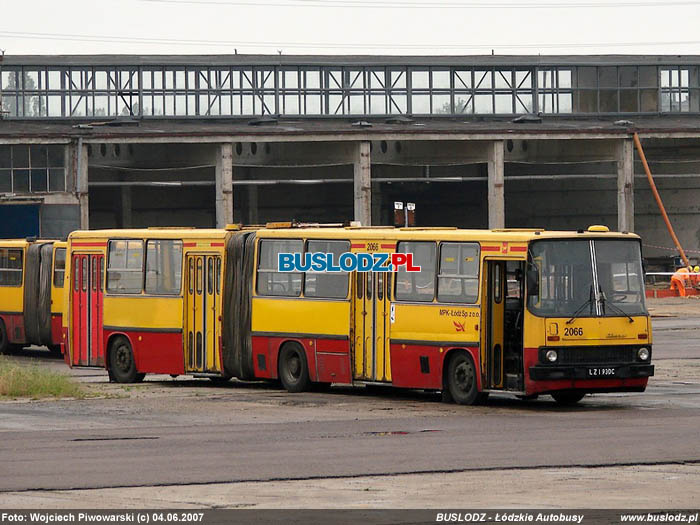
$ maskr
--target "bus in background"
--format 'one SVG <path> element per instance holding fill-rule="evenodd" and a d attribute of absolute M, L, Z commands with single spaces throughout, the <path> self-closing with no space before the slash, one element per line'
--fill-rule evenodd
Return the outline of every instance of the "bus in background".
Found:
<path fill-rule="evenodd" d="M 66 242 L 28 239 L 26 240 L 0 240 L 0 306 L 0 353 L 30 345 L 44 345 L 54 354 L 59 354 L 62 337 L 63 285 L 65 273 L 65 264 Z"/>
<path fill-rule="evenodd" d="M 382 228 L 298 227 L 277 224 L 255 230 L 127 230 L 75 232 L 68 238 L 72 285 L 66 293 L 66 357 L 71 365 L 91 364 L 108 367 L 111 377 L 122 382 L 141 380 L 144 373 L 193 374 L 226 380 L 230 378 L 279 380 L 288 391 L 299 392 L 319 384 L 383 385 L 441 391 L 444 398 L 464 405 L 484 401 L 491 392 L 507 392 L 524 398 L 550 393 L 558 403 L 576 403 L 588 392 L 643 391 L 653 371 L 651 360 L 651 327 L 645 305 L 639 236 L 627 233 L 612 233 L 602 226 L 576 232 L 549 232 L 541 230 L 461 230 L 454 228 Z M 279 272 L 279 254 L 411 254 L 420 271 L 315 272 L 308 268 Z"/>

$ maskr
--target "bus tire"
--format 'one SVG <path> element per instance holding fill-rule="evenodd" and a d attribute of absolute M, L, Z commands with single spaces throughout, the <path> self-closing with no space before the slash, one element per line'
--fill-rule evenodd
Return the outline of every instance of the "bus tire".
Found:
<path fill-rule="evenodd" d="M 288 343 L 282 346 L 279 356 L 278 373 L 283 386 L 289 393 L 296 393 L 309 390 L 311 383 L 309 377 L 308 367 L 304 351 L 296 344 Z"/>
<path fill-rule="evenodd" d="M 559 391 L 551 394 L 557 404 L 564 406 L 571 406 L 576 404 L 583 399 L 586 394 L 585 392 L 575 391 Z"/>
<path fill-rule="evenodd" d="M 125 337 L 116 337 L 110 346 L 109 361 L 111 375 L 117 383 L 132 383 L 142 381 L 145 374 L 139 374 L 136 368 L 135 362 L 131 345 Z"/>
<path fill-rule="evenodd" d="M 449 362 L 446 381 L 449 393 L 454 402 L 461 405 L 473 405 L 480 401 L 480 398 L 477 386 L 476 368 L 470 355 L 466 352 L 460 351 L 452 356 Z"/>
<path fill-rule="evenodd" d="M 214 385 L 221 386 L 229 383 L 232 377 L 230 376 L 218 376 L 214 377 L 209 377 L 209 379 Z"/>
<path fill-rule="evenodd" d="M 49 345 L 47 347 L 51 355 L 55 357 L 61 357 L 62 353 L 60 345 Z"/>
<path fill-rule="evenodd" d="M 4 321 L 0 318 L 0 354 L 8 353 L 10 346 L 8 335 L 5 326 Z"/>

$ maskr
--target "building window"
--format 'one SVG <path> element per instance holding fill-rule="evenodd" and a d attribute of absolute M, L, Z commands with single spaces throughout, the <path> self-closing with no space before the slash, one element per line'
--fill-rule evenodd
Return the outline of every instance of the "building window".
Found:
<path fill-rule="evenodd" d="M 112 293 L 135 294 L 141 293 L 143 289 L 143 241 L 139 240 L 114 240 L 109 242 L 109 255 L 107 271 L 107 291 Z"/>
<path fill-rule="evenodd" d="M 0 145 L 0 193 L 37 193 L 66 192 L 64 157 L 66 148 L 62 145 Z"/>
<path fill-rule="evenodd" d="M 660 68 L 660 75 L 661 96 L 660 105 L 661 112 L 690 112 L 689 85 L 689 69 L 682 67 L 674 67 L 672 68 Z"/>

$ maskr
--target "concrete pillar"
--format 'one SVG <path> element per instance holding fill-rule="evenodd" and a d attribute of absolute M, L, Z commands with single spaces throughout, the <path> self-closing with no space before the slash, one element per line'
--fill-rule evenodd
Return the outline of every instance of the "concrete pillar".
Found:
<path fill-rule="evenodd" d="M 133 228 L 132 215 L 132 188 L 129 186 L 121 186 L 121 218 L 122 228 Z"/>
<path fill-rule="evenodd" d="M 503 141 L 493 141 L 488 146 L 488 219 L 488 227 L 492 229 L 505 227 L 505 209 L 504 186 L 504 145 Z"/>
<path fill-rule="evenodd" d="M 370 143 L 366 141 L 357 143 L 353 161 L 354 169 L 354 220 L 361 222 L 362 226 L 370 226 L 372 222 L 371 176 Z"/>
<path fill-rule="evenodd" d="M 625 139 L 618 142 L 617 149 L 617 193 L 618 215 L 618 231 L 623 231 L 634 232 L 634 152 L 633 141 L 630 139 Z"/>
<path fill-rule="evenodd" d="M 216 201 L 216 228 L 222 228 L 233 222 L 233 184 L 232 143 L 224 143 L 217 146 L 216 155 L 215 183 Z"/>
<path fill-rule="evenodd" d="M 80 213 L 80 228 L 85 230 L 89 228 L 89 207 L 88 184 L 88 156 L 87 145 L 83 144 L 82 139 L 78 139 L 76 150 L 75 176 L 76 192 L 79 201 Z"/>

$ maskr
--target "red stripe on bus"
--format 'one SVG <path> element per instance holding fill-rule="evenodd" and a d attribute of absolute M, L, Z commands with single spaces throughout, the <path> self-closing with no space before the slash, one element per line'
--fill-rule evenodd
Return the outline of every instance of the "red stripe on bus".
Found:
<path fill-rule="evenodd" d="M 381 244 L 381 248 L 384 249 L 394 249 L 396 246 L 396 244 Z"/>
<path fill-rule="evenodd" d="M 196 242 L 193 242 L 189 243 L 183 243 L 183 246 L 186 247 L 196 247 L 197 245 L 197 243 Z"/>
<path fill-rule="evenodd" d="M 515 252 L 525 252 L 527 251 L 527 247 L 519 247 L 515 246 L 510 248 L 510 251 Z"/>
<path fill-rule="evenodd" d="M 366 246 L 366 244 L 351 244 L 351 249 L 354 248 L 365 248 Z"/>
<path fill-rule="evenodd" d="M 497 246 L 482 246 L 482 251 L 500 251 L 501 249 L 501 247 Z"/>
<path fill-rule="evenodd" d="M 106 247 L 108 243 L 104 242 L 72 242 L 72 246 L 91 247 Z"/>
<path fill-rule="evenodd" d="M 226 244 L 222 242 L 214 242 L 209 244 L 211 245 L 209 246 L 214 247 L 222 247 Z"/>

